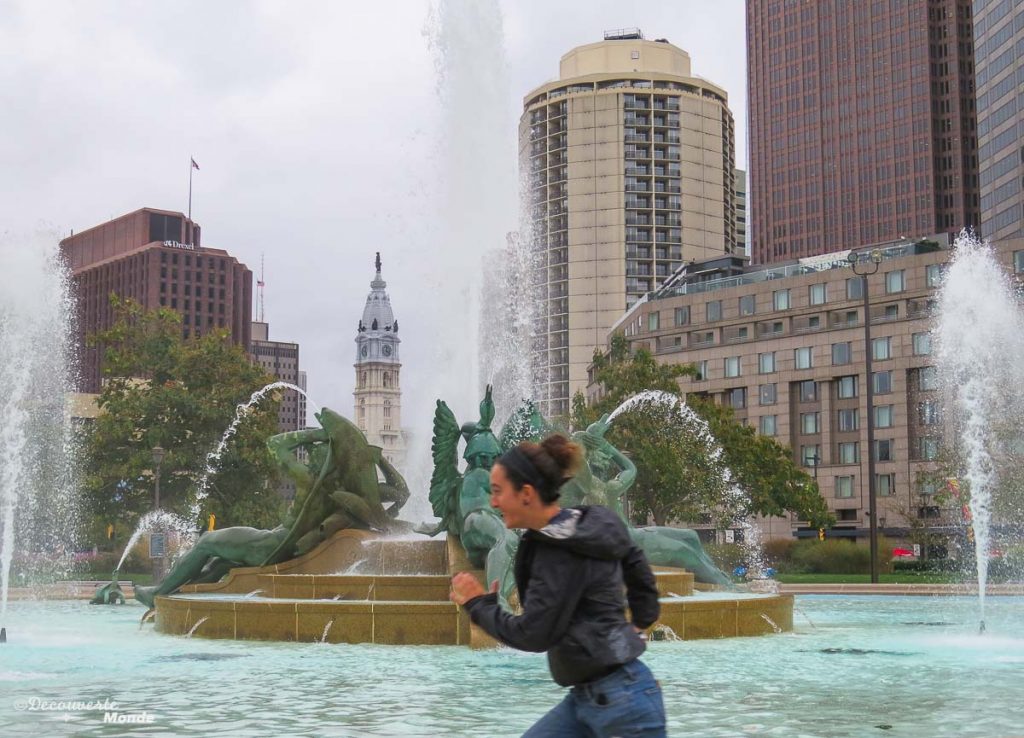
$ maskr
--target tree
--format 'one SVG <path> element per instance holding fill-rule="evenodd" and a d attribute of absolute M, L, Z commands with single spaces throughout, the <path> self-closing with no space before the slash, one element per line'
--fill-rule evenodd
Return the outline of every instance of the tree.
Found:
<path fill-rule="evenodd" d="M 753 429 L 736 421 L 731 410 L 707 400 L 692 398 L 687 405 L 694 412 L 665 412 L 665 403 L 650 403 L 617 417 L 609 432 L 609 440 L 629 455 L 638 468 L 637 480 L 629 495 L 634 514 L 652 517 L 659 526 L 670 520 L 694 520 L 708 514 L 724 518 L 748 514 L 779 515 L 791 510 L 818 528 L 835 523 L 812 478 L 793 462 L 791 451 L 770 438 L 756 434 Z M 628 341 L 621 335 L 614 335 L 607 355 L 594 352 L 594 380 L 601 385 L 604 394 L 589 406 L 580 392 L 573 399 L 573 428 L 581 428 L 633 396 L 651 389 L 684 400 L 678 378 L 697 375 L 693 365 L 659 363 L 646 348 L 630 353 Z M 722 480 L 723 467 L 728 468 L 732 481 L 746 493 L 746 500 L 733 500 L 726 493 Z M 721 447 L 721 457 L 713 457 L 715 445 Z M 704 437 L 705 426 L 714 440 Z"/>
<path fill-rule="evenodd" d="M 160 446 L 167 451 L 161 465 L 161 508 L 187 516 L 196 500 L 197 486 L 206 468 L 206 460 L 235 416 L 236 406 L 272 379 L 249 361 L 242 349 L 229 341 L 225 330 L 187 339 L 182 337 L 181 316 L 168 309 L 147 310 L 133 301 L 110 297 L 116 319 L 113 327 L 91 338 L 93 342 L 104 347 L 104 384 L 98 402 L 101 412 L 92 427 L 86 430 L 85 493 L 95 521 L 94 531 L 112 523 L 121 534 L 130 535 L 139 516 L 154 508 L 153 447 Z M 240 424 L 208 482 L 209 495 L 200 508 L 199 519 L 189 522 L 204 527 L 208 512 L 216 512 L 219 525 L 273 526 L 279 522 L 283 504 L 273 484 L 277 474 L 264 441 L 276 432 L 277 401 L 269 397 L 251 410 Z"/>

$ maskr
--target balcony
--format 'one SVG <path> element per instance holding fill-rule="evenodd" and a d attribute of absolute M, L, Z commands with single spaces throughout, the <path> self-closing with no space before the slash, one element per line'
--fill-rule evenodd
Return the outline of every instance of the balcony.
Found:
<path fill-rule="evenodd" d="M 624 108 L 627 110 L 650 110 L 650 103 L 646 100 L 631 100 L 627 99 L 624 103 Z"/>
<path fill-rule="evenodd" d="M 658 193 L 681 193 L 681 185 L 661 182 L 656 182 L 655 184 L 654 191 Z"/>
<path fill-rule="evenodd" d="M 645 133 L 627 133 L 625 136 L 625 140 L 628 144 L 628 142 L 648 142 L 650 137 Z"/>
<path fill-rule="evenodd" d="M 639 166 L 634 165 L 625 167 L 625 174 L 628 176 L 632 175 L 637 176 L 645 176 L 650 174 L 649 169 L 645 166 Z"/>
<path fill-rule="evenodd" d="M 636 182 L 627 182 L 625 186 L 625 192 L 646 192 L 650 191 L 649 183 L 645 181 L 638 181 Z"/>
<path fill-rule="evenodd" d="M 627 114 L 623 122 L 627 125 L 636 126 L 648 126 L 650 119 L 646 116 L 639 116 Z"/>
<path fill-rule="evenodd" d="M 626 225 L 651 225 L 651 220 L 649 216 L 645 214 L 633 213 L 631 212 L 626 214 Z"/>
<path fill-rule="evenodd" d="M 648 149 L 639 149 L 627 148 L 625 152 L 625 159 L 650 159 L 650 153 Z"/>
<path fill-rule="evenodd" d="M 633 244 L 627 244 L 626 249 L 626 258 L 645 259 L 649 259 L 651 253 L 649 248 L 644 247 Z"/>

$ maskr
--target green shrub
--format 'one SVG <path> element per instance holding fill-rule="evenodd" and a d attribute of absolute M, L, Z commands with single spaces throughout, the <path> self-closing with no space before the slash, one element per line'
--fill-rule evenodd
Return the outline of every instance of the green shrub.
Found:
<path fill-rule="evenodd" d="M 861 574 L 870 572 L 870 551 L 868 547 L 839 539 L 826 539 L 825 541 L 809 540 L 800 541 L 794 546 L 791 559 L 794 573 L 849 574 Z M 879 555 L 880 571 L 888 571 L 891 566 L 887 556 Z M 884 551 L 884 545 L 880 539 L 878 548 Z"/>
<path fill-rule="evenodd" d="M 738 566 L 746 562 L 747 554 L 741 544 L 733 543 L 709 543 L 704 545 L 704 550 L 712 559 L 721 571 L 731 576 L 734 569 Z"/>
<path fill-rule="evenodd" d="M 764 545 L 765 563 L 769 566 L 774 567 L 779 573 L 789 573 L 793 571 L 792 555 L 795 548 L 798 543 L 796 539 L 791 538 L 787 539 L 774 539 L 767 541 Z"/>

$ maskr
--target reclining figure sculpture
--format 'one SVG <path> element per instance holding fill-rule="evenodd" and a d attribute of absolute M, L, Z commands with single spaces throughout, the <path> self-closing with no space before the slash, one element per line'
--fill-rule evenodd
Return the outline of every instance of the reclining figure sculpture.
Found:
<path fill-rule="evenodd" d="M 396 519 L 409 494 L 405 481 L 399 473 L 382 455 L 380 448 L 369 444 L 357 426 L 334 411 L 324 408 L 316 417 L 322 427 L 276 435 L 267 440 L 268 448 L 282 469 L 296 484 L 296 496 L 281 525 L 269 530 L 240 526 L 205 532 L 156 587 L 136 587 L 135 597 L 152 609 L 156 596 L 171 594 L 186 584 L 217 581 L 233 567 L 270 565 L 302 555 L 341 529 L 356 528 L 386 532 L 407 529 L 409 525 Z M 304 448 L 308 459 L 303 463 L 295 453 Z M 378 482 L 378 469 L 384 477 L 384 483 Z M 386 510 L 382 503 L 391 503 Z"/>

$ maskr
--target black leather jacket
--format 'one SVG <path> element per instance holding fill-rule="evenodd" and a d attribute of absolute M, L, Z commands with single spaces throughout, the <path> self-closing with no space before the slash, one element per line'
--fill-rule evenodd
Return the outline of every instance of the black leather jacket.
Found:
<path fill-rule="evenodd" d="M 474 598 L 465 605 L 473 622 L 504 644 L 525 651 L 548 652 L 549 667 L 556 682 L 566 687 L 594 680 L 641 655 L 646 646 L 632 625 L 645 628 L 656 622 L 660 609 L 655 578 L 642 551 L 633 544 L 625 525 L 612 510 L 596 506 L 565 509 L 540 531 L 527 531 L 518 548 L 514 570 L 523 614 L 512 615 L 501 608 L 494 593 Z M 627 600 L 632 617 L 632 624 L 625 619 Z"/>

